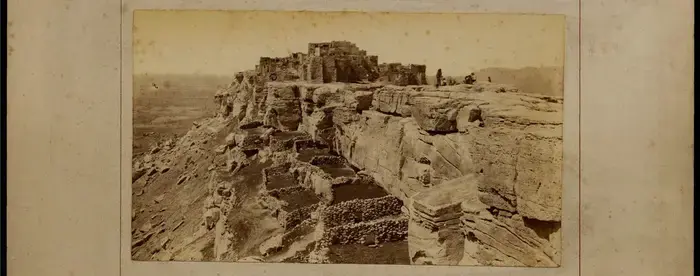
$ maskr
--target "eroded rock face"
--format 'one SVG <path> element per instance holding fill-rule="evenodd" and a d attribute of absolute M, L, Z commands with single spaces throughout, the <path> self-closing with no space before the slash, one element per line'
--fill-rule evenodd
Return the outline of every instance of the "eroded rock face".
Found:
<path fill-rule="evenodd" d="M 435 98 L 431 97 L 422 97 L 416 98 L 416 102 L 411 109 L 411 114 L 422 130 L 433 132 L 448 133 L 457 131 L 457 127 L 456 120 L 458 112 L 460 108 L 460 102 L 456 100 Z"/>
<path fill-rule="evenodd" d="M 556 266 L 560 263 L 560 250 L 562 134 L 562 103 L 543 96 L 519 94 L 517 90 L 496 85 L 458 85 L 437 89 L 421 86 L 395 87 L 391 86 L 293 83 L 268 83 L 262 91 L 266 96 L 264 125 L 283 130 L 305 132 L 312 141 L 327 146 L 351 165 L 370 176 L 389 193 L 405 203 L 410 217 L 407 221 L 410 259 L 416 264 Z M 331 177 L 317 167 L 302 166 L 291 169 L 297 176 L 300 185 L 327 199 L 332 200 L 331 187 L 341 180 Z M 240 147 L 254 143 L 252 136 L 237 138 L 234 143 Z M 302 144 L 290 140 L 295 149 Z"/>
<path fill-rule="evenodd" d="M 516 266 L 547 267 L 557 267 L 560 263 L 560 224 L 553 222 L 544 222 L 527 219 L 517 214 L 500 212 L 485 208 L 476 204 L 463 203 L 463 215 L 462 219 L 464 234 L 466 238 L 464 256 L 459 264 L 473 265 Z"/>
<path fill-rule="evenodd" d="M 259 248 L 259 252 L 264 256 L 269 254 L 279 249 L 282 245 L 282 241 L 283 235 L 277 235 L 261 244 Z"/>
<path fill-rule="evenodd" d="M 464 238 L 461 230 L 460 219 L 462 215 L 461 203 L 478 201 L 476 193 L 478 182 L 478 176 L 471 174 L 451 180 L 417 194 L 410 199 L 411 223 L 409 227 L 409 250 L 413 264 L 457 265 L 461 260 L 464 246 Z"/>
<path fill-rule="evenodd" d="M 267 97 L 265 119 L 265 124 L 271 126 L 275 127 L 281 130 L 291 131 L 297 129 L 301 120 L 300 94 L 298 86 L 273 86 L 271 85 L 267 87 Z"/>

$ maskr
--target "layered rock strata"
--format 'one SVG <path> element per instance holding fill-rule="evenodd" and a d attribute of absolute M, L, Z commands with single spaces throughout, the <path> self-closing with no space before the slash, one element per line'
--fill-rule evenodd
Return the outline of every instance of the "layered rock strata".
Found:
<path fill-rule="evenodd" d="M 329 262 L 328 256 L 357 245 L 378 246 L 399 242 L 407 243 L 407 256 L 413 264 L 457 265 L 559 266 L 561 250 L 561 230 L 562 101 L 558 98 L 519 93 L 510 87 L 487 83 L 441 87 L 359 84 L 258 81 L 248 82 L 246 76 L 236 86 L 216 96 L 221 105 L 219 121 L 237 123 L 238 127 L 221 135 L 216 157 L 211 160 L 213 172 L 206 195 L 201 231 L 213 231 L 215 260 L 253 260 L 252 253 L 264 255 L 262 260 Z M 133 182 L 141 183 L 168 172 L 170 166 L 145 159 L 134 166 Z M 134 243 L 152 245 L 153 230 L 147 229 Z M 185 186 L 189 175 L 179 175 L 173 182 Z M 202 124 L 197 131 L 204 131 L 208 127 Z"/>
<path fill-rule="evenodd" d="M 289 129 L 308 133 L 311 139 L 296 140 L 293 147 L 301 152 L 308 149 L 332 152 L 342 157 L 348 171 L 361 170 L 385 190 L 406 204 L 410 218 L 407 222 L 411 257 L 416 263 L 449 264 L 490 264 L 536 266 L 555 266 L 559 264 L 561 207 L 562 113 L 561 99 L 543 96 L 520 94 L 507 87 L 491 84 L 459 85 L 437 90 L 420 86 L 415 87 L 345 84 L 322 85 L 305 83 L 268 83 L 266 88 L 274 106 L 285 106 L 274 101 L 298 103 L 298 107 L 280 108 L 278 113 L 290 119 Z M 342 170 L 313 156 L 307 159 L 315 166 L 297 169 L 300 176 L 300 185 L 308 187 L 327 200 L 333 200 L 333 186 L 341 182 Z M 489 238 L 500 229 L 515 231 L 525 229 L 514 236 L 529 241 L 511 247 L 540 253 L 500 253 L 507 245 L 494 244 Z M 450 193 L 457 194 L 446 206 L 432 204 L 430 199 L 447 192 L 443 190 L 453 185 L 462 187 Z M 464 201 L 480 208 L 481 219 L 468 220 L 469 213 L 460 209 Z M 497 214 L 492 220 L 483 219 L 486 213 Z M 280 91 L 289 96 L 285 98 L 273 96 Z"/>

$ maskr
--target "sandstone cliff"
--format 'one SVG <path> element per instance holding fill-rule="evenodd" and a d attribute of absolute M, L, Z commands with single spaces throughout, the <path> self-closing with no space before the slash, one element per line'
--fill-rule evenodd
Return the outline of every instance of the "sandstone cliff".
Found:
<path fill-rule="evenodd" d="M 189 132 L 176 141 L 169 140 L 134 158 L 133 174 L 132 253 L 133 259 L 242 261 L 249 262 L 370 263 L 555 267 L 561 263 L 562 155 L 563 98 L 522 91 L 514 86 L 487 82 L 437 87 L 425 85 L 425 65 L 378 64 L 376 59 L 349 42 L 311 43 L 307 54 L 297 53 L 285 58 L 263 58 L 255 70 L 238 73 L 234 82 L 216 93 L 214 101 L 218 108 L 216 117 L 195 122 Z"/>
<path fill-rule="evenodd" d="M 300 131 L 346 160 L 350 166 L 371 177 L 390 194 L 402 200 L 404 212 L 408 215 L 408 238 L 410 258 L 413 263 L 427 264 L 533 266 L 557 266 L 560 262 L 560 249 L 562 133 L 562 98 L 520 93 L 513 87 L 487 83 L 436 88 L 421 86 L 402 87 L 381 85 L 289 83 L 267 82 L 262 90 L 265 95 L 263 124 L 285 131 Z M 319 193 L 333 185 L 330 179 L 324 182 L 315 181 L 315 191 Z M 253 106 L 253 101 L 249 100 L 248 107 Z"/>

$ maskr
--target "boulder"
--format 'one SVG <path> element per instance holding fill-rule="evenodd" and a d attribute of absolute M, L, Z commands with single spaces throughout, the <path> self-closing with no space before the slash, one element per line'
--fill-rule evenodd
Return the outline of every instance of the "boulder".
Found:
<path fill-rule="evenodd" d="M 429 132 L 440 132 L 442 133 L 457 132 L 457 121 L 456 121 L 460 103 L 456 100 L 427 97 L 418 97 L 414 99 L 414 103 L 411 108 L 411 114 L 421 128 L 422 129 Z"/>
<path fill-rule="evenodd" d="M 141 228 L 138 229 L 143 233 L 146 233 L 150 231 L 153 227 L 151 223 L 150 222 L 146 222 L 148 223 L 143 224 Z"/>
<path fill-rule="evenodd" d="M 143 162 L 146 163 L 150 163 L 154 161 L 154 159 L 152 155 L 148 154 L 146 154 L 143 158 Z"/>
<path fill-rule="evenodd" d="M 154 197 L 154 202 L 157 203 L 158 203 L 164 200 L 165 196 L 165 194 L 162 194 L 160 195 L 155 198 Z"/>
<path fill-rule="evenodd" d="M 236 145 L 235 134 L 236 133 L 229 133 L 225 138 L 225 145 L 229 147 L 234 147 Z"/>
<path fill-rule="evenodd" d="M 209 230 L 213 229 L 218 221 L 220 217 L 220 209 L 218 208 L 211 208 L 206 210 L 203 217 L 205 227 Z"/>
<path fill-rule="evenodd" d="M 216 148 L 215 148 L 214 152 L 218 154 L 222 154 L 226 152 L 227 146 L 228 145 L 221 145 Z"/>
<path fill-rule="evenodd" d="M 259 247 L 260 254 L 264 256 L 266 256 L 277 251 L 282 247 L 283 236 L 284 235 L 280 234 L 269 239 L 262 243 Z"/>
<path fill-rule="evenodd" d="M 179 185 L 188 180 L 190 177 L 186 175 L 183 175 L 179 177 L 176 183 L 178 185 Z"/>
<path fill-rule="evenodd" d="M 166 249 L 167 247 L 167 246 L 171 240 L 169 237 L 165 237 L 165 238 L 161 240 L 159 244 L 161 249 Z"/>
<path fill-rule="evenodd" d="M 132 175 L 132 182 L 134 182 L 139 179 L 148 172 L 148 168 L 142 166 L 138 166 L 138 167 L 133 168 Z"/>
<path fill-rule="evenodd" d="M 482 110 L 476 105 L 468 105 L 460 108 L 457 114 L 456 123 L 456 128 L 461 132 L 467 132 L 469 128 L 476 127 L 484 127 L 485 125 L 482 116 Z"/>
<path fill-rule="evenodd" d="M 163 142 L 163 147 L 167 150 L 171 149 L 175 144 L 174 140 L 171 138 L 168 139 Z"/>

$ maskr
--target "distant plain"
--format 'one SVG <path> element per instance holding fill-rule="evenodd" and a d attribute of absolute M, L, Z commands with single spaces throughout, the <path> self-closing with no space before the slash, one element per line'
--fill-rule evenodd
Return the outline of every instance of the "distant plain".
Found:
<path fill-rule="evenodd" d="M 215 116 L 216 106 L 213 97 L 217 89 L 227 86 L 233 79 L 233 75 L 184 75 L 162 74 L 142 74 L 134 76 L 133 121 L 133 156 L 137 156 L 146 151 L 153 145 L 159 141 L 170 137 L 174 138 L 183 135 L 191 128 L 194 121 L 207 117 Z M 490 76 L 494 83 L 509 84 L 513 85 L 525 93 L 535 93 L 553 96 L 562 96 L 563 87 L 563 73 L 561 69 L 553 67 L 527 67 L 518 69 L 496 68 L 488 68 L 480 70 L 475 73 L 479 81 L 486 81 Z M 457 72 L 442 72 L 451 78 L 460 83 L 466 75 L 472 72 L 458 72 L 464 74 L 452 74 Z M 433 85 L 436 78 L 432 75 L 427 77 L 428 83 Z"/>

